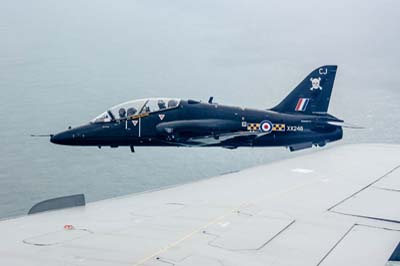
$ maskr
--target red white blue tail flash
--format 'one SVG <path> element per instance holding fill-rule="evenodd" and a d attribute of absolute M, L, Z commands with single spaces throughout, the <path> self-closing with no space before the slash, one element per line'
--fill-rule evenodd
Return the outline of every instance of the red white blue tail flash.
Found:
<path fill-rule="evenodd" d="M 295 111 L 305 111 L 310 99 L 308 98 L 299 98 L 299 99 L 296 106 Z"/>

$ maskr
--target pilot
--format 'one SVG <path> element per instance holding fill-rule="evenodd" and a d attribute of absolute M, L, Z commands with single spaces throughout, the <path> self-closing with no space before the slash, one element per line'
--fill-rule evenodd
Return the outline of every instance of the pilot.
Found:
<path fill-rule="evenodd" d="M 160 110 L 163 109 L 167 108 L 166 107 L 166 103 L 162 100 L 160 100 L 162 99 L 158 100 L 158 106 Z"/>
<path fill-rule="evenodd" d="M 120 108 L 119 111 L 119 116 L 121 119 L 125 118 L 126 114 L 126 110 L 124 108 Z"/>
<path fill-rule="evenodd" d="M 137 111 L 134 107 L 132 107 L 128 109 L 127 112 L 127 117 L 133 116 Z"/>
<path fill-rule="evenodd" d="M 174 107 L 176 107 L 178 103 L 176 100 L 172 99 L 168 101 L 168 106 L 169 108 Z"/>

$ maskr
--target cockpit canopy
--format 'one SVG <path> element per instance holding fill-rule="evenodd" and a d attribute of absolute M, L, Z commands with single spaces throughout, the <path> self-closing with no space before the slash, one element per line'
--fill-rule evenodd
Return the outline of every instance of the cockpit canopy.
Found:
<path fill-rule="evenodd" d="M 147 99 L 142 99 L 129 101 L 115 106 L 93 119 L 91 122 L 95 123 L 104 122 L 109 122 L 115 120 L 119 120 L 129 118 L 139 114 L 148 113 L 175 108 L 179 106 L 180 99 L 174 98 L 151 98 Z"/>

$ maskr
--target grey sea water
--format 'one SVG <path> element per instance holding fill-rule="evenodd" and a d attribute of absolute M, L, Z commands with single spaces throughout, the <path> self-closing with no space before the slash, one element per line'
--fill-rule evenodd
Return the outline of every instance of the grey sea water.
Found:
<path fill-rule="evenodd" d="M 364 130 L 345 130 L 343 142 L 335 144 L 370 142 L 400 143 L 400 1 L 273 1 L 269 0 L 241 1 L 230 0 L 174 1 L 148 0 L 95 1 L 1 0 L 0 7 L 0 218 L 24 214 L 34 203 L 48 198 L 77 193 L 85 193 L 88 201 L 92 201 L 197 180 L 304 153 L 290 153 L 282 148 L 273 148 L 228 150 L 213 148 L 138 148 L 134 155 L 127 148 L 109 149 L 54 146 L 45 138 L 31 138 L 30 134 L 52 133 L 87 122 L 111 106 L 130 99 L 162 96 L 200 99 L 205 101 L 213 95 L 216 102 L 257 108 L 267 108 L 275 105 L 314 68 L 324 64 L 338 64 L 339 67 L 329 112 L 354 124 L 365 126 Z"/>

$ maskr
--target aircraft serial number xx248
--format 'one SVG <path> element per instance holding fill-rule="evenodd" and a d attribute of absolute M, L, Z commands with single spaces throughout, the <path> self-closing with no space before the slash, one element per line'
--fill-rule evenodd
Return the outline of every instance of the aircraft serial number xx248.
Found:
<path fill-rule="evenodd" d="M 343 121 L 327 113 L 329 103 L 336 73 L 337 66 L 329 65 L 317 68 L 313 71 L 280 103 L 272 109 L 260 110 L 221 105 L 212 102 L 212 96 L 207 104 L 193 100 L 184 100 L 172 98 L 153 98 L 129 101 L 111 108 L 94 119 L 88 124 L 59 133 L 51 136 L 51 143 L 69 145 L 96 146 L 109 146 L 113 147 L 128 146 L 134 151 L 134 146 L 192 146 L 211 147 L 218 146 L 230 149 L 246 147 L 284 146 L 293 151 L 316 146 L 323 146 L 327 143 L 342 139 Z"/>

